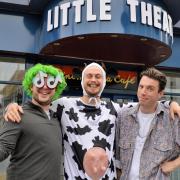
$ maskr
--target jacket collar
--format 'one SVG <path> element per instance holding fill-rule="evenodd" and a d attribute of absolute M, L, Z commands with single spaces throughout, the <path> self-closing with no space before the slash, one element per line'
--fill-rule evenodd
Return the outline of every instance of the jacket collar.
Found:
<path fill-rule="evenodd" d="M 168 112 L 169 108 L 168 110 L 162 103 L 158 101 L 157 103 L 157 107 L 155 113 L 156 117 L 157 116 L 162 113 Z M 140 107 L 139 102 L 137 105 L 132 107 L 131 109 L 130 107 L 128 114 L 134 117 L 136 117 L 139 109 L 139 105 Z"/>

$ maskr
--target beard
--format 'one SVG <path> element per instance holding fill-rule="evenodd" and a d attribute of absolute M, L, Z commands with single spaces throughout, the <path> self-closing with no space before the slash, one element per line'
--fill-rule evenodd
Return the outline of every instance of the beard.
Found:
<path fill-rule="evenodd" d="M 39 101 L 38 101 L 35 99 L 37 103 L 41 105 L 42 106 L 46 106 L 51 104 L 52 100 L 44 101 L 45 102 Z"/>
<path fill-rule="evenodd" d="M 36 103 L 42 106 L 46 106 L 51 104 L 52 100 L 52 97 L 44 101 L 40 100 L 38 96 L 34 95 L 33 98 Z"/>

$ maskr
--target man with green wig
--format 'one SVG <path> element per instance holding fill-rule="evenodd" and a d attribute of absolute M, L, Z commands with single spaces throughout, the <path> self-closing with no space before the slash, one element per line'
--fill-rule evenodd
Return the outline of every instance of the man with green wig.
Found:
<path fill-rule="evenodd" d="M 66 86 L 64 75 L 61 71 L 56 68 L 52 66 L 48 65 L 37 64 L 28 70 L 25 74 L 23 82 L 23 87 L 26 92 L 33 99 L 24 104 L 23 109 L 22 121 L 20 123 L 8 122 L 4 121 L 3 125 L 0 131 L 0 161 L 2 161 L 11 155 L 10 159 L 10 163 L 7 169 L 7 180 L 58 180 L 63 173 L 62 162 L 63 164 L 62 155 L 62 142 L 61 144 L 62 137 L 60 125 L 55 113 L 49 110 L 50 104 L 52 101 L 58 98 Z"/>

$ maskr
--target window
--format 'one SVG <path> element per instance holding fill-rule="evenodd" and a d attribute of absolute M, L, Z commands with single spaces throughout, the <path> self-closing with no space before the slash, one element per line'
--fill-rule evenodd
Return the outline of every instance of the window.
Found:
<path fill-rule="evenodd" d="M 170 72 L 166 71 L 164 72 L 167 76 L 167 83 L 165 91 L 165 99 L 171 100 L 175 100 L 176 101 L 180 104 L 180 73 L 178 72 Z"/>
<path fill-rule="evenodd" d="M 15 102 L 22 103 L 22 97 L 23 93 L 21 85 L 24 74 L 25 68 L 25 61 L 21 59 L 11 58 L 4 57 L 0 57 L 0 120 L 2 120 L 2 116 L 5 108 L 10 102 Z"/>
<path fill-rule="evenodd" d="M 3 114 L 6 106 L 11 102 L 15 102 L 22 103 L 22 99 L 23 95 L 22 87 L 21 85 L 25 70 L 25 63 L 24 59 L 11 58 L 7 57 L 0 57 L 0 125 L 1 127 L 3 116 Z M 7 159 L 1 163 L 0 164 L 0 178 L 1 180 L 5 180 L 6 178 L 6 170 L 8 163 L 9 165 L 9 160 Z"/>
<path fill-rule="evenodd" d="M 25 65 L 23 61 L 22 63 L 22 59 L 5 58 L 0 57 L 0 81 L 14 81 L 14 82 L 16 81 L 21 82 L 23 78 L 25 67 Z"/>

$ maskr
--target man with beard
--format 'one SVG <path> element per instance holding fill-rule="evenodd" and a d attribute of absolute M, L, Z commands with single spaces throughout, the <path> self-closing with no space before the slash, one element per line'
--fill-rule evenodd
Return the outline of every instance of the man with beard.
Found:
<path fill-rule="evenodd" d="M 8 122 L 4 121 L 4 122 L 0 130 L 0 162 L 6 158 L 11 155 L 10 159 L 10 163 L 7 169 L 7 180 L 53 180 L 59 180 L 63 172 L 61 163 L 63 162 L 62 155 L 62 137 L 61 131 L 60 124 L 57 118 L 52 111 L 49 110 L 50 104 L 53 100 L 57 99 L 63 90 L 65 88 L 66 84 L 63 73 L 54 67 L 53 66 L 37 64 L 26 72 L 23 81 L 23 87 L 26 92 L 32 97 L 32 100 L 24 104 L 23 109 L 22 121 L 20 123 Z"/>
<path fill-rule="evenodd" d="M 85 67 L 82 73 L 82 79 L 81 83 L 83 90 L 83 96 L 79 98 L 72 98 L 64 97 L 57 100 L 52 103 L 52 109 L 57 112 L 57 114 L 60 118 L 62 115 L 61 122 L 63 134 L 64 150 L 64 159 L 65 179 L 70 180 L 81 179 L 85 180 L 96 179 L 108 180 L 112 180 L 116 179 L 116 172 L 114 154 L 115 123 L 117 116 L 117 112 L 121 109 L 118 104 L 115 108 L 115 104 L 111 102 L 105 102 L 100 99 L 101 94 L 104 89 L 106 82 L 106 74 L 103 68 L 99 64 L 95 63 L 92 63 Z M 8 119 L 13 119 L 20 120 L 20 117 L 16 110 L 18 110 L 22 112 L 21 107 L 14 107 L 10 109 L 10 105 L 6 117 Z"/>

